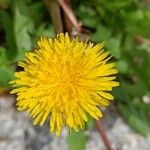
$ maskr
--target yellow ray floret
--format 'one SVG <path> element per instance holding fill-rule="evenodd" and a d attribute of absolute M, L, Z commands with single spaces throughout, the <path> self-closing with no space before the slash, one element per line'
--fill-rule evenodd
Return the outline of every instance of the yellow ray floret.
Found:
<path fill-rule="evenodd" d="M 22 111 L 26 109 L 27 111 L 34 120 L 34 125 L 38 124 L 43 125 L 45 121 L 49 116 L 50 120 L 50 132 L 56 132 L 56 135 L 59 136 L 64 125 L 68 126 L 69 129 L 73 129 L 76 131 L 83 128 L 86 121 L 88 121 L 87 117 L 87 113 L 96 119 L 102 118 L 102 114 L 99 108 L 100 107 L 109 105 L 110 100 L 113 100 L 113 96 L 108 92 L 112 90 L 112 88 L 117 86 L 120 84 L 114 80 L 116 79 L 115 74 L 118 72 L 115 68 L 115 63 L 106 63 L 111 57 L 109 56 L 109 52 L 104 52 L 103 47 L 104 44 L 102 43 L 94 45 L 95 44 L 86 42 L 81 42 L 76 38 L 72 40 L 69 37 L 67 33 L 65 34 L 62 33 L 57 35 L 56 39 L 48 38 L 42 36 L 38 42 L 38 49 L 35 49 L 34 52 L 30 52 L 26 53 L 25 60 L 20 62 L 19 61 L 19 66 L 23 67 L 25 71 L 15 72 L 16 79 L 10 82 L 15 87 L 11 92 L 11 94 L 17 93 L 17 102 L 18 110 Z"/>

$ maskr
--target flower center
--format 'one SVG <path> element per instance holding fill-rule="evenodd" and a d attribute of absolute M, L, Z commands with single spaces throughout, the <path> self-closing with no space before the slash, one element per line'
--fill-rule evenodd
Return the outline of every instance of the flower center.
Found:
<path fill-rule="evenodd" d="M 58 86 L 62 88 L 61 89 L 63 93 L 69 91 L 70 95 L 73 91 L 75 91 L 77 85 L 78 85 L 80 77 L 81 77 L 81 72 L 78 66 L 76 65 L 78 64 L 71 66 L 71 64 L 70 64 L 66 62 L 66 63 L 60 65 L 62 66 L 58 68 L 58 73 L 57 71 L 58 75 L 57 76 Z"/>

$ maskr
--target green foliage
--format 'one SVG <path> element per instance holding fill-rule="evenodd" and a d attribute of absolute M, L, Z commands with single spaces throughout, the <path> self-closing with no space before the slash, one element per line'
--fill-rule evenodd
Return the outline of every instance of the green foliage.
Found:
<path fill-rule="evenodd" d="M 150 79 L 149 81 L 150 73 L 150 68 L 149 70 L 150 62 L 150 40 L 149 42 L 150 34 L 150 29 L 149 31 L 150 23 L 150 8 L 146 6 L 146 1 L 124 0 L 125 1 L 118 0 L 114 0 L 110 2 L 106 0 L 82 0 L 81 2 L 73 4 L 79 6 L 74 8 L 78 17 L 82 20 L 83 24 L 94 29 L 95 31 L 91 36 L 92 40 L 96 42 L 105 41 L 107 49 L 111 51 L 111 55 L 112 54 L 116 60 L 117 67 L 119 72 L 119 79 L 121 86 L 113 91 L 114 95 L 118 97 L 118 107 L 124 118 L 132 128 L 143 135 L 147 135 L 150 131 L 150 119 L 149 121 L 150 102 L 146 104 L 143 100 L 143 96 L 149 96 L 150 84 Z"/>
<path fill-rule="evenodd" d="M 7 60 L 6 49 L 2 47 L 0 47 L 0 59 L 1 57 L 0 62 L 0 66 L 2 66 L 6 64 Z"/>
<path fill-rule="evenodd" d="M 145 116 L 147 114 L 141 114 L 142 111 L 140 110 L 138 111 L 135 107 L 133 108 L 129 107 L 126 105 L 124 105 L 120 104 L 119 107 L 121 111 L 121 112 L 124 116 L 126 120 L 132 128 L 134 128 L 136 131 L 145 136 L 150 132 L 149 124 L 146 119 Z M 139 116 L 143 117 L 145 118 L 140 118 Z M 133 105 L 133 106 L 135 105 L 131 104 L 129 105 Z"/>
<path fill-rule="evenodd" d="M 7 49 L 8 48 L 6 52 L 7 56 L 9 60 L 13 60 L 17 55 L 17 47 L 15 37 L 15 33 L 13 27 L 13 20 L 12 16 L 10 16 L 8 12 L 0 11 L 0 16 L 2 24 L 3 28 L 4 26 L 6 37 L 5 35 L 7 45 Z"/>
<path fill-rule="evenodd" d="M 14 72 L 12 68 L 8 67 L 0 67 L 0 83 L 1 87 L 5 87 L 6 89 L 10 87 L 10 85 L 8 83 L 13 77 Z"/>
<path fill-rule="evenodd" d="M 80 133 L 73 132 L 69 134 L 68 139 L 68 149 L 71 150 L 85 150 L 85 146 L 87 139 L 84 133 L 85 132 L 78 132 Z"/>

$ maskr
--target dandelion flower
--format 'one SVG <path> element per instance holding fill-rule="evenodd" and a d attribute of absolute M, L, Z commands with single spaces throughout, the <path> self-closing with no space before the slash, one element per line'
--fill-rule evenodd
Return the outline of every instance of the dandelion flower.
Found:
<path fill-rule="evenodd" d="M 113 81 L 116 79 L 115 74 L 118 72 L 115 68 L 115 63 L 106 63 L 111 57 L 109 56 L 109 52 L 104 52 L 103 48 L 104 44 L 100 43 L 95 45 L 90 42 L 83 42 L 79 41 L 77 37 L 75 39 L 71 40 L 67 34 L 59 33 L 55 39 L 49 38 L 42 36 L 38 42 L 38 48 L 31 52 L 26 53 L 24 61 L 20 61 L 18 65 L 24 68 L 24 71 L 20 71 L 15 73 L 16 79 L 10 82 L 14 88 L 11 92 L 11 94 L 17 93 L 17 105 L 19 112 L 26 109 L 29 114 L 34 120 L 33 124 L 36 125 L 36 124 L 43 125 L 48 117 L 50 121 L 50 132 L 55 132 L 58 137 L 61 132 L 63 126 L 67 126 L 70 130 L 74 129 L 76 132 L 83 128 L 85 124 L 88 120 L 87 115 L 88 114 L 94 118 L 98 119 L 102 117 L 102 113 L 99 108 L 104 106 L 108 106 L 110 102 L 114 97 L 108 92 L 112 91 L 112 88 L 117 86 L 120 84 L 116 81 Z"/>

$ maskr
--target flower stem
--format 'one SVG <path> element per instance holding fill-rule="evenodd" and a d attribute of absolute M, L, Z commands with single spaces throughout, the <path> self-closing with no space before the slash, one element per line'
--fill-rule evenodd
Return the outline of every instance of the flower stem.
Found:
<path fill-rule="evenodd" d="M 44 0 L 47 8 L 49 12 L 50 16 L 51 14 L 52 21 L 56 35 L 57 34 L 61 32 L 63 32 L 63 27 L 61 17 L 59 4 L 57 0 Z"/>
<path fill-rule="evenodd" d="M 71 22 L 74 27 L 75 27 L 78 32 L 81 32 L 81 24 L 82 26 L 81 22 L 78 22 L 78 21 L 72 10 L 70 6 L 70 1 L 68 0 L 59 0 L 59 3 L 63 10 L 66 15 Z"/>
<path fill-rule="evenodd" d="M 107 136 L 105 132 L 105 130 L 102 125 L 100 121 L 96 120 L 95 119 L 95 124 L 97 129 L 101 136 L 107 150 L 111 150 L 111 146 Z"/>

